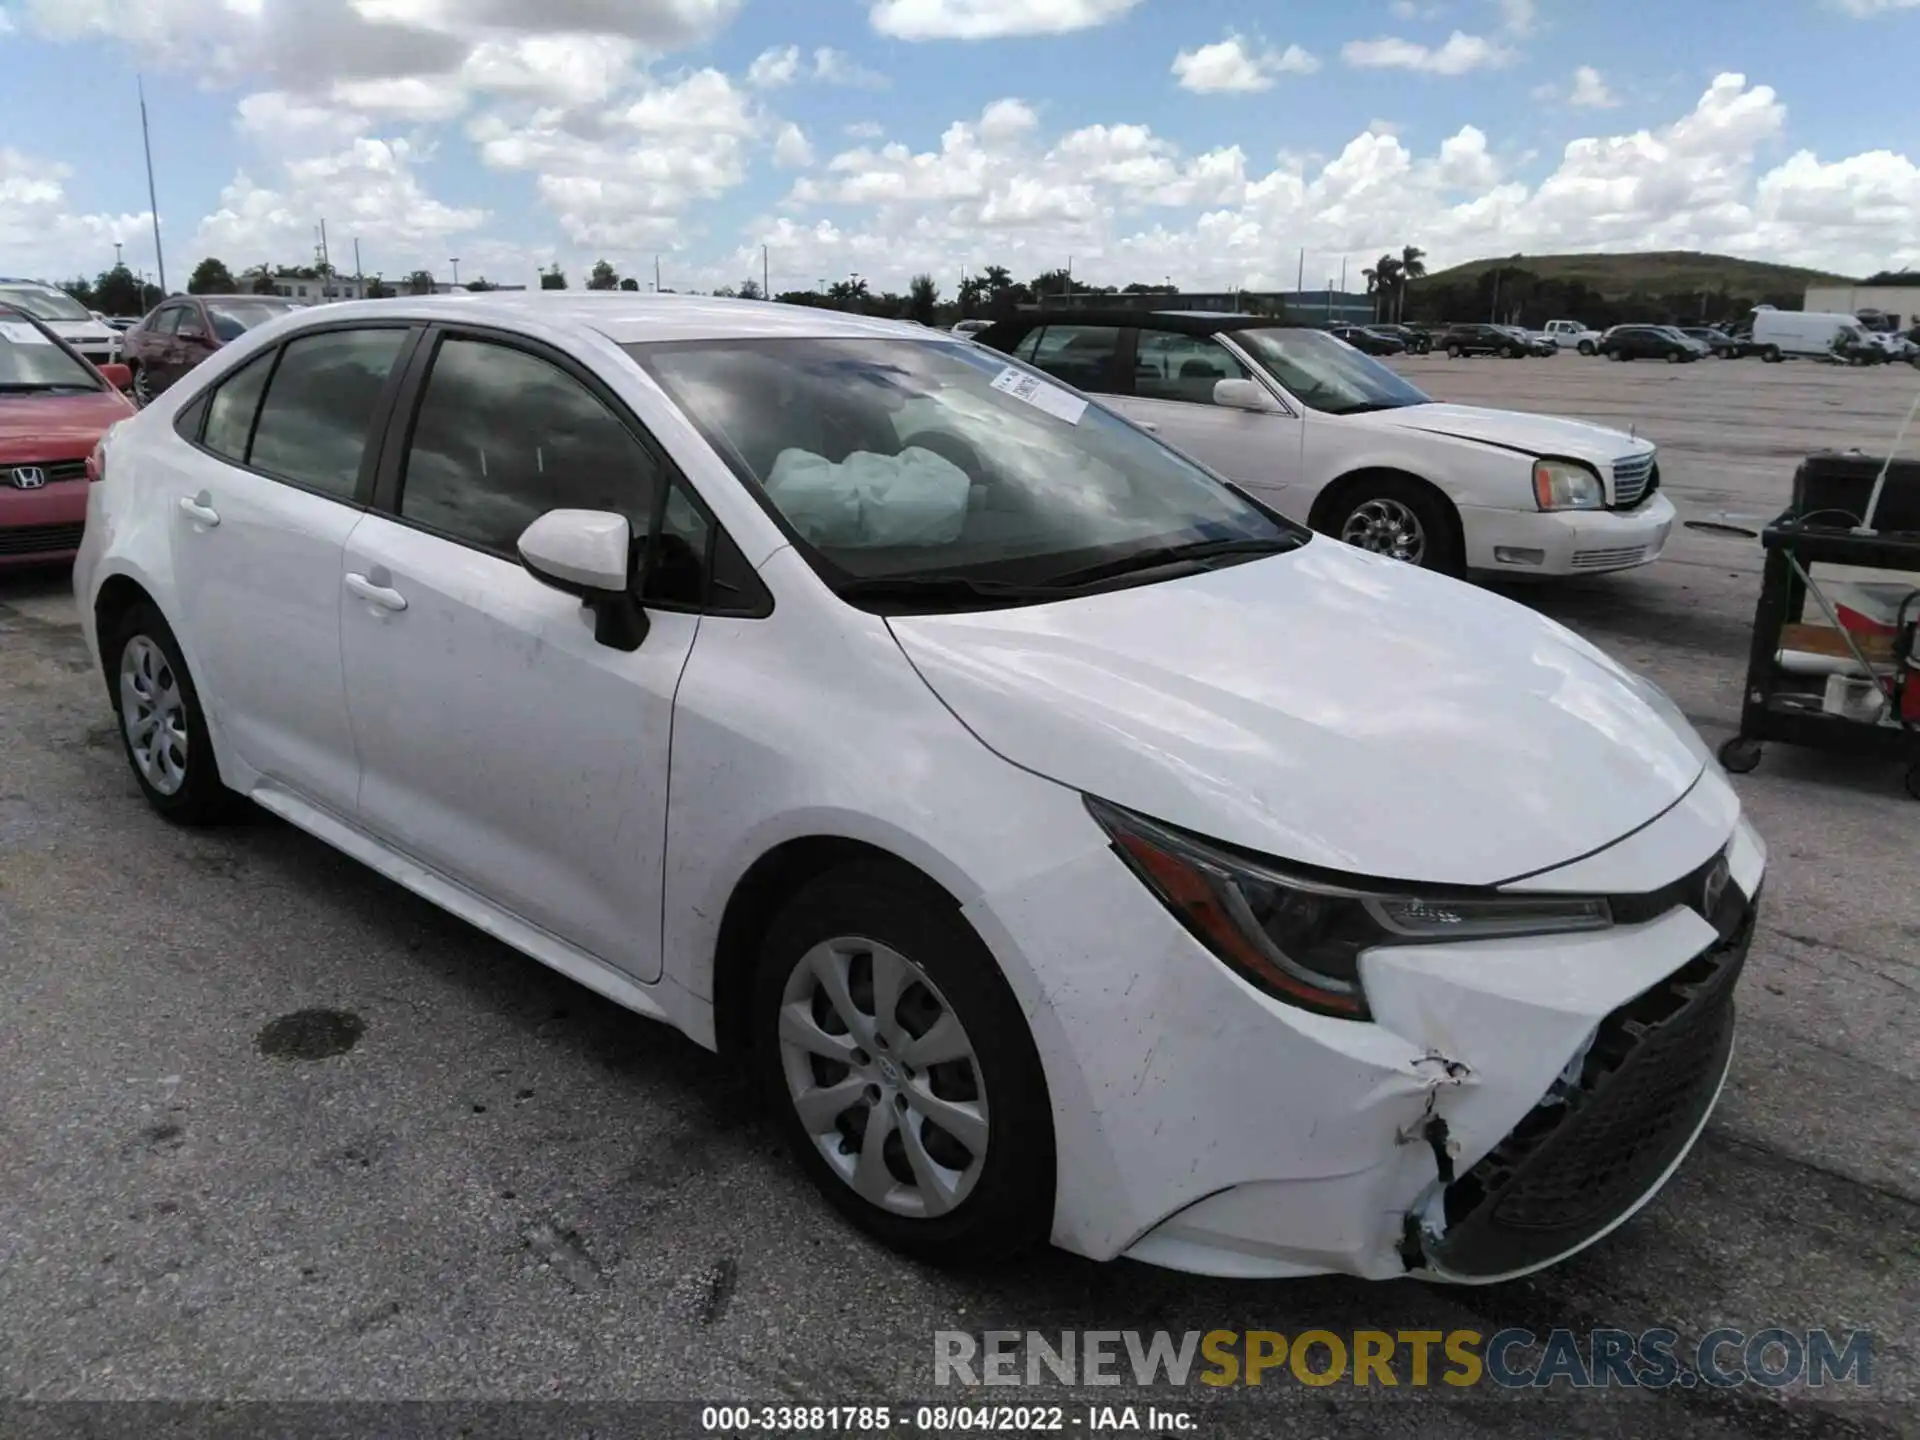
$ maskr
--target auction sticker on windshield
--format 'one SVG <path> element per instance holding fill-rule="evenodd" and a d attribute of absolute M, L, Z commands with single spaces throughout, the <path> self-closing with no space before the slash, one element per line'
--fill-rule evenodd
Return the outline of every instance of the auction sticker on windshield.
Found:
<path fill-rule="evenodd" d="M 32 325 L 15 322 L 8 323 L 0 322 L 0 336 L 14 344 L 46 344 L 50 343 L 46 335 Z"/>
<path fill-rule="evenodd" d="M 992 383 L 993 387 L 1073 425 L 1079 424 L 1088 406 L 1088 402 L 1048 384 L 1037 377 L 1012 367 L 1006 367 Z"/>

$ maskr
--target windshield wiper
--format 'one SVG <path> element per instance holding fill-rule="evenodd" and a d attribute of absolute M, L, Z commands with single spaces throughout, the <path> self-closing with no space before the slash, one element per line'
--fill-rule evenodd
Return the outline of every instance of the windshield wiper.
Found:
<path fill-rule="evenodd" d="M 1305 543 L 1303 538 L 1285 534 L 1272 537 L 1203 541 L 1182 545 L 1149 548 L 1093 565 L 1047 577 L 1045 584 L 1055 587 L 1076 587 L 1134 573 L 1178 564 L 1199 563 L 1218 558 L 1286 553 Z"/>
<path fill-rule="evenodd" d="M 839 584 L 835 589 L 841 597 L 853 600 L 905 601 L 909 602 L 980 599 L 1005 602 L 1060 599 L 1065 589 L 1051 582 L 1044 584 L 1025 584 L 974 578 L 962 575 L 935 573 L 913 575 L 883 576 L 858 578 Z"/>

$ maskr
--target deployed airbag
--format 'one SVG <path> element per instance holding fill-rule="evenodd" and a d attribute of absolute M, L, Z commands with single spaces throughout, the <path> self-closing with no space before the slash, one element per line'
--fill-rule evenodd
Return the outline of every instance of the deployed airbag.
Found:
<path fill-rule="evenodd" d="M 915 446 L 894 457 L 859 451 L 838 464 L 810 451 L 792 448 L 780 452 L 764 485 L 767 493 L 792 525 L 812 544 L 839 548 L 942 545 L 958 539 L 966 518 L 971 482 L 965 471 L 931 451 Z"/>

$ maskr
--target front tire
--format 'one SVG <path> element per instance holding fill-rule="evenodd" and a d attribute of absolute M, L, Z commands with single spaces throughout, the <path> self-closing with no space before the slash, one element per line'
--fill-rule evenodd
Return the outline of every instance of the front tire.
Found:
<path fill-rule="evenodd" d="M 910 873 L 885 863 L 861 862 L 834 871 L 806 887 L 775 917 L 762 944 L 751 998 L 753 1059 L 775 1121 L 809 1177 L 854 1224 L 894 1248 L 934 1263 L 978 1264 L 1002 1260 L 1044 1242 L 1051 1226 L 1055 1169 L 1052 1120 L 1044 1074 L 1021 1008 L 989 952 L 945 895 Z"/>
<path fill-rule="evenodd" d="M 1578 344 L 1577 348 L 1580 355 L 1587 357 L 1592 357 L 1596 352 L 1596 348 L 1593 342 L 1583 341 Z"/>
<path fill-rule="evenodd" d="M 1765 363 L 1772 364 L 1782 363 L 1783 355 L 1778 346 L 1768 345 L 1761 350 L 1761 357 Z"/>
<path fill-rule="evenodd" d="M 131 387 L 134 400 L 139 407 L 144 408 L 151 402 L 155 395 L 150 374 L 146 367 L 138 364 L 132 366 Z"/>
<path fill-rule="evenodd" d="M 1459 344 L 1456 343 L 1447 345 L 1446 352 L 1448 358 L 1455 360 L 1461 359 L 1464 353 L 1463 349 Z"/>
<path fill-rule="evenodd" d="M 1364 481 L 1344 497 L 1338 514 L 1333 517 L 1329 533 L 1356 548 L 1457 577 L 1463 573 L 1463 562 L 1448 502 L 1436 491 L 1421 482 L 1395 475 L 1382 475 Z"/>
<path fill-rule="evenodd" d="M 201 704 L 175 637 L 156 608 L 145 602 L 133 606 L 121 619 L 106 647 L 104 656 L 123 745 L 136 780 L 150 805 L 166 819 L 189 827 L 214 824 L 234 816 L 242 799 L 222 783 Z"/>

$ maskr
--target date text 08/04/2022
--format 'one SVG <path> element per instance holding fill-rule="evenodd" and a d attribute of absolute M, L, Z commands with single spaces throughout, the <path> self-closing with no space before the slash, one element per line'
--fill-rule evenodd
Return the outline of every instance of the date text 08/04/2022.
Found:
<path fill-rule="evenodd" d="M 1194 1417 L 1186 1411 L 1151 1405 L 1001 1405 L 960 1403 L 916 1406 L 852 1405 L 709 1406 L 701 1411 L 702 1430 L 724 1434 L 870 1434 L 895 1430 L 945 1435 L 956 1433 L 1089 1433 L 1130 1432 L 1161 1434 L 1182 1433 L 1195 1429 Z"/>

